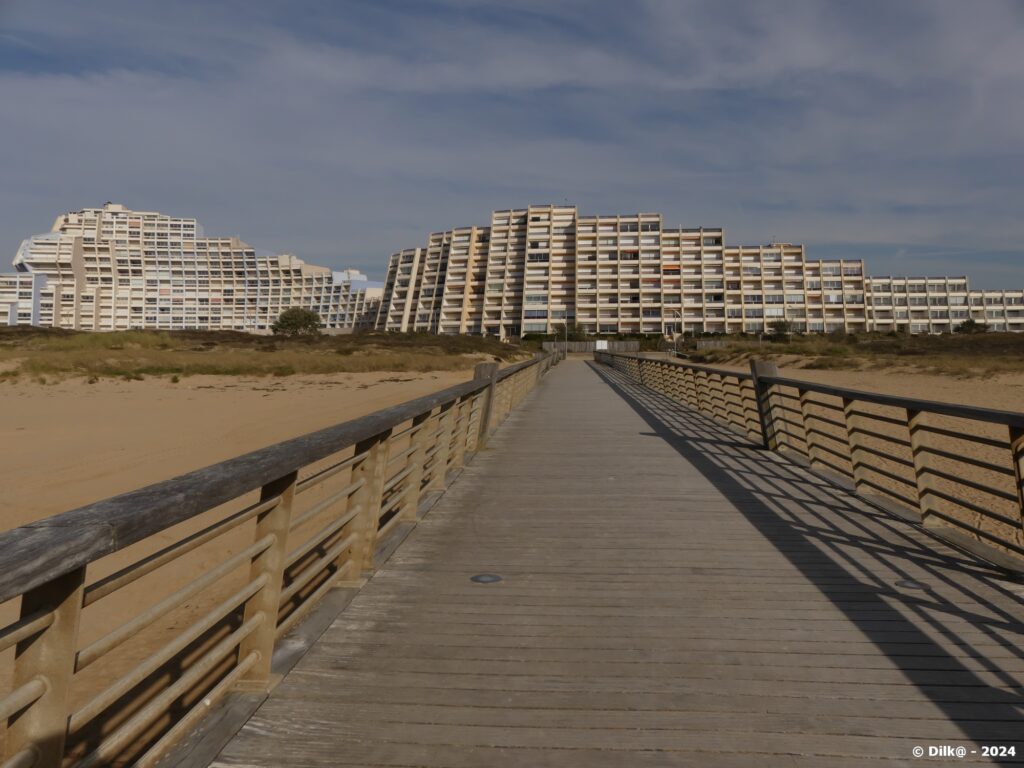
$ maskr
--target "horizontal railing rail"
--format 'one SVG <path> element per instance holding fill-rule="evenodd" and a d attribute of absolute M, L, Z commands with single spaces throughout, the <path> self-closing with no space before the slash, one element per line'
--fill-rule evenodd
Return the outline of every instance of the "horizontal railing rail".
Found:
<path fill-rule="evenodd" d="M 549 353 L 499 371 L 496 363 L 479 364 L 474 380 L 365 416 L 0 534 L 0 607 L 15 619 L 0 618 L 0 670 L 11 671 L 7 693 L 0 687 L 0 768 L 153 764 L 216 700 L 232 690 L 266 691 L 271 683 L 271 658 L 278 643 L 332 588 L 359 585 L 384 537 L 402 523 L 414 524 L 426 495 L 441 492 L 469 455 L 484 448 L 489 435 L 559 358 Z M 185 572 L 176 576 L 165 567 L 176 562 Z M 97 603 L 109 613 L 91 616 Z M 108 623 L 109 614 L 128 618 Z"/>
<path fill-rule="evenodd" d="M 597 351 L 595 359 L 618 370 L 634 380 L 736 428 L 765 447 L 797 458 L 815 471 L 871 501 L 920 523 L 938 536 L 1002 566 L 1024 571 L 1024 413 L 871 392 L 780 376 L 775 364 L 752 360 L 750 373 L 687 363 L 677 360 Z"/>

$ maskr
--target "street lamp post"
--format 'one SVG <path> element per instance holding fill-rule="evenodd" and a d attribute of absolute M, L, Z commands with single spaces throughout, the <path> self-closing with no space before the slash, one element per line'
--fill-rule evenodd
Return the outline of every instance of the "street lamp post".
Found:
<path fill-rule="evenodd" d="M 673 309 L 669 309 L 669 313 L 674 313 L 678 318 L 679 322 L 678 327 L 678 332 L 673 340 L 673 347 L 674 351 L 678 351 L 678 343 L 677 338 L 682 334 L 683 330 L 683 318 L 680 311 Z"/>

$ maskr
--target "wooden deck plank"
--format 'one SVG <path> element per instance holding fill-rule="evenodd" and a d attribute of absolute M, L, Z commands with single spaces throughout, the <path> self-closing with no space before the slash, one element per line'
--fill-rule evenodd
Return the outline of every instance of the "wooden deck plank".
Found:
<path fill-rule="evenodd" d="M 922 530 L 896 520 L 673 402 L 581 360 L 571 360 L 553 370 L 496 435 L 218 758 L 214 766 L 428 766 L 447 767 L 790 766 L 912 765 L 911 748 L 919 744 L 1013 744 L 1024 763 L 1024 589 L 984 563 L 942 545 Z M 485 571 L 503 576 L 499 584 L 475 585 L 468 577 Z"/>

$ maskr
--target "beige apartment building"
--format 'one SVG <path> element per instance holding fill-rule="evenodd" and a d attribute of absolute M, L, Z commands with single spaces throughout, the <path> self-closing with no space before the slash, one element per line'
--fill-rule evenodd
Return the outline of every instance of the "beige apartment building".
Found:
<path fill-rule="evenodd" d="M 354 270 L 338 271 L 307 264 L 291 254 L 257 256 L 254 249 L 236 237 L 206 238 L 196 220 L 133 210 L 109 202 L 101 208 L 84 209 L 58 216 L 50 232 L 24 240 L 14 260 L 14 273 L 0 275 L 0 322 L 93 331 L 127 330 L 136 328 L 226 330 L 266 333 L 283 309 L 298 306 L 318 312 L 327 331 L 373 326 L 383 289 Z"/>
<path fill-rule="evenodd" d="M 430 234 L 426 247 L 406 249 L 391 256 L 377 323 L 379 330 L 482 334 L 508 339 L 531 333 L 555 333 L 568 320 L 590 333 L 624 334 L 729 333 L 767 331 L 776 321 L 787 321 L 796 332 L 907 330 L 913 333 L 946 333 L 970 317 L 997 330 L 1024 331 L 1024 291 L 970 291 L 966 277 L 919 278 L 867 277 L 862 259 L 807 260 L 802 245 L 780 243 L 752 246 L 727 246 L 722 227 L 666 228 L 659 213 L 644 213 L 608 216 L 581 216 L 574 206 L 541 205 L 493 212 L 489 226 L 457 229 Z"/>

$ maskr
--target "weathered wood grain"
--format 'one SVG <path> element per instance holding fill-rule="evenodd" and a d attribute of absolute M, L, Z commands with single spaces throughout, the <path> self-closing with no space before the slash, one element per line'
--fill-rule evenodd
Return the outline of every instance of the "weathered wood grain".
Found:
<path fill-rule="evenodd" d="M 1024 588 L 984 562 L 943 546 L 921 529 L 884 513 L 692 411 L 605 369 L 570 359 L 553 371 L 494 435 L 490 442 L 215 761 L 214 766 L 416 766 L 439 767 L 812 766 L 912 765 L 911 748 L 918 744 L 1014 744 L 1024 757 Z M 476 573 L 499 573 L 503 581 L 485 586 L 468 580 Z"/>

